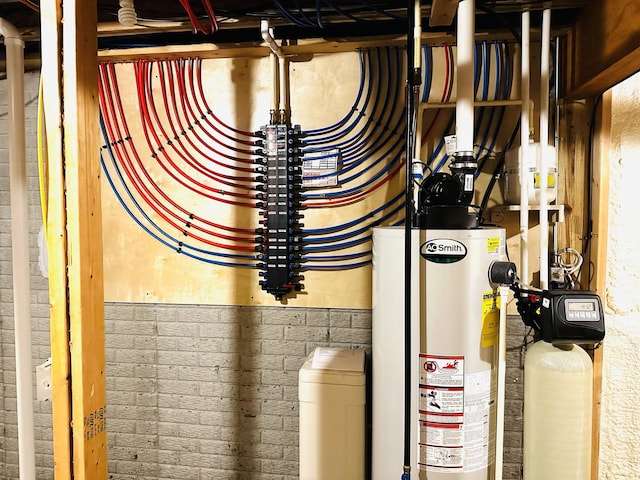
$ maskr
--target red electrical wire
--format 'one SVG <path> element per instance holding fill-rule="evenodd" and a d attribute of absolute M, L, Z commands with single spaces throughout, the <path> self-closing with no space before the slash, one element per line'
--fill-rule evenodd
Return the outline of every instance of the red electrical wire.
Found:
<path fill-rule="evenodd" d="M 19 2 L 28 7 L 34 11 L 39 13 L 40 11 L 39 6 L 31 1 L 29 0 L 19 0 Z"/>
<path fill-rule="evenodd" d="M 209 0 L 202 0 L 202 2 L 209 17 L 211 25 L 211 33 L 214 33 L 219 30 L 219 28 L 216 15 Z"/>
<path fill-rule="evenodd" d="M 106 103 L 105 94 L 106 86 L 100 85 L 101 101 L 106 125 L 111 138 L 124 138 L 124 141 L 111 142 L 115 149 L 121 149 L 128 163 L 121 163 L 128 177 L 142 198 L 166 221 L 169 220 L 150 202 L 150 198 L 155 198 L 136 173 L 128 153 L 124 147 L 125 142 L 131 144 L 131 139 L 123 112 L 114 69 L 112 63 L 107 66 L 100 64 L 101 81 L 114 86 L 110 102 Z M 191 213 L 174 202 L 160 189 L 143 166 L 136 149 L 131 145 L 136 160 L 150 185 L 161 195 L 164 200 L 175 208 L 188 216 L 190 220 L 186 222 L 176 214 L 167 209 L 161 202 L 157 202 L 165 211 L 175 218 L 181 221 L 182 225 L 169 222 L 173 226 L 184 232 L 189 228 L 198 228 L 206 233 L 201 227 L 197 227 L 193 222 L 198 221 L 213 227 L 232 232 L 249 234 L 253 233 L 254 229 L 242 229 L 216 224 Z M 207 232 L 212 235 L 237 241 L 248 242 L 253 242 L 254 239 L 225 236 L 211 232 Z M 111 121 L 111 116 L 115 120 L 117 115 L 113 103 L 114 97 L 117 101 L 121 121 Z M 221 244 L 215 244 L 224 248 L 247 250 L 251 251 L 252 247 L 237 248 Z M 125 136 L 114 134 L 114 128 L 119 130 L 121 124 Z M 111 76 L 114 82 L 108 82 Z M 206 243 L 211 241 L 201 239 Z M 194 238 L 202 238 L 190 235 Z"/>
<path fill-rule="evenodd" d="M 191 7 L 189 0 L 179 0 L 181 4 L 185 10 L 188 16 L 192 25 L 194 34 L 199 32 L 206 33 L 208 32 L 206 30 L 195 14 Z"/>

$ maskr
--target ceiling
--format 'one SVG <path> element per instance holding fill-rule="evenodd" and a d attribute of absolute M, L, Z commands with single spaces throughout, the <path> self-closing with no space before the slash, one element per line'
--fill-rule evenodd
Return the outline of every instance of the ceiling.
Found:
<path fill-rule="evenodd" d="M 402 34 L 406 29 L 406 3 L 398 0 L 134 0 L 138 23 L 135 30 L 122 27 L 118 22 L 119 0 L 98 0 L 100 48 L 114 48 L 134 46 L 158 46 L 174 44 L 209 43 L 235 43 L 260 41 L 259 23 L 262 18 L 270 19 L 277 39 L 318 38 L 374 36 L 385 34 Z M 477 11 L 476 30 L 487 31 L 494 29 L 519 28 L 519 13 L 526 9 L 533 12 L 542 10 L 543 6 L 550 6 L 554 11 L 552 16 L 555 28 L 570 25 L 580 10 L 588 4 L 589 0 L 476 0 Z M 0 16 L 12 23 L 22 32 L 27 42 L 27 54 L 37 54 L 39 50 L 39 0 L 0 0 Z M 425 30 L 450 31 L 452 26 L 428 27 L 433 2 L 422 0 L 423 26 Z M 534 14 L 531 22 L 535 26 L 539 16 Z"/>

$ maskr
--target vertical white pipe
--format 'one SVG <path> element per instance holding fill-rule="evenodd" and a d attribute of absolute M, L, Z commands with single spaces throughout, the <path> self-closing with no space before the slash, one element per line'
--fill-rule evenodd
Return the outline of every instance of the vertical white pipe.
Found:
<path fill-rule="evenodd" d="M 507 301 L 509 293 L 509 287 L 502 285 L 499 287 L 500 297 L 500 318 L 498 348 L 498 359 L 496 404 L 496 468 L 494 480 L 502 480 L 503 473 L 504 443 L 504 421 L 506 381 L 506 334 L 507 326 L 506 322 L 507 318 Z"/>
<path fill-rule="evenodd" d="M 528 174 L 529 142 L 529 113 L 530 91 L 530 12 L 526 11 L 522 13 L 522 35 L 521 58 L 521 146 L 519 160 L 520 184 L 521 188 L 520 195 L 520 277 L 525 284 L 529 284 L 528 239 L 528 229 L 529 199 L 528 184 L 529 178 Z"/>
<path fill-rule="evenodd" d="M 24 42 L 14 26 L 0 17 L 0 34 L 4 37 L 7 59 L 8 128 L 9 146 L 12 251 L 16 372 L 16 381 L 19 463 L 20 480 L 35 480 L 35 450 L 33 408 L 32 363 L 30 298 L 29 238 L 28 223 L 28 197 L 25 152 L 24 70 Z"/>
<path fill-rule="evenodd" d="M 458 7 L 457 24 L 457 71 L 456 118 L 456 130 L 457 152 L 473 154 L 474 146 L 474 43 L 475 17 L 475 0 L 461 0 Z"/>
<path fill-rule="evenodd" d="M 415 15 L 413 38 L 414 42 L 414 64 L 415 68 L 421 68 L 422 61 L 421 46 L 422 25 L 421 20 L 421 0 L 415 0 L 415 5 L 414 9 Z"/>
<path fill-rule="evenodd" d="M 541 46 L 540 95 L 540 155 L 538 159 L 540 176 L 540 208 L 539 213 L 540 235 L 540 286 L 543 290 L 548 288 L 549 270 L 549 255 L 548 251 L 549 231 L 548 206 L 548 181 L 549 127 L 549 110 L 550 48 L 551 10 L 546 8 L 543 12 Z"/>

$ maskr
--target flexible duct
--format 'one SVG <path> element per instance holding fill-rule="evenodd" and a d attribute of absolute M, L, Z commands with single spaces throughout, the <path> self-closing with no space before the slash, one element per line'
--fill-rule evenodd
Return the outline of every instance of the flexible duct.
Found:
<path fill-rule="evenodd" d="M 15 342 L 17 415 L 18 421 L 19 472 L 21 480 L 35 480 L 35 450 L 33 410 L 32 363 L 31 333 L 29 247 L 28 214 L 28 196 L 25 151 L 24 71 L 24 42 L 15 27 L 0 17 L 0 32 L 6 45 L 7 67 L 8 121 L 10 181 L 12 250 Z"/>

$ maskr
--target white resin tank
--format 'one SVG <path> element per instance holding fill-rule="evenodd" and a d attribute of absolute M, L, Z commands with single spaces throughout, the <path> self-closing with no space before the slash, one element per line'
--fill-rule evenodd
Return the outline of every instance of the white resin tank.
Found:
<path fill-rule="evenodd" d="M 557 347 L 540 340 L 527 350 L 525 360 L 524 443 L 524 480 L 547 480 L 551 479 L 574 480 L 590 480 L 592 419 L 592 362 L 589 356 L 582 348 L 572 345 Z"/>

